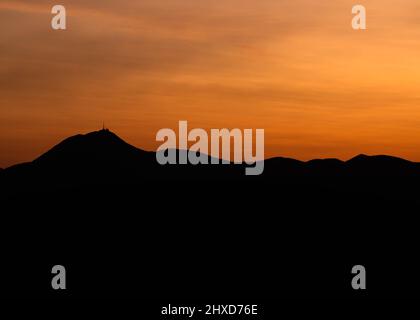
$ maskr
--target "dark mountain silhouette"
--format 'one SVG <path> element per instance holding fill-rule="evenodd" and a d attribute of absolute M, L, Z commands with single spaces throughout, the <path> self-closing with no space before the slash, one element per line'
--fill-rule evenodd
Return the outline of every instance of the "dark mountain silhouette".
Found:
<path fill-rule="evenodd" d="M 149 298 L 176 297 L 227 298 L 274 298 L 280 296 L 319 296 L 321 292 L 335 296 L 343 287 L 343 268 L 349 278 L 352 265 L 359 264 L 368 266 L 374 275 L 391 270 L 404 278 L 407 265 L 419 266 L 408 262 L 402 252 L 416 252 L 409 244 L 418 244 L 418 239 L 410 239 L 418 230 L 407 231 L 407 226 L 418 227 L 410 219 L 419 207 L 420 164 L 393 157 L 360 155 L 348 161 L 333 159 L 317 159 L 306 162 L 282 157 L 266 159 L 264 173 L 260 176 L 245 176 L 244 165 L 159 165 L 156 161 L 156 153 L 140 150 L 128 144 L 110 131 L 102 130 L 68 138 L 32 162 L 15 165 L 0 172 L 0 190 L 3 224 L 7 230 L 5 243 L 14 242 L 13 255 L 4 261 L 15 261 L 18 266 L 26 266 L 27 261 L 47 261 L 45 266 L 30 269 L 50 277 L 51 266 L 64 261 L 70 263 L 72 294 L 100 296 L 117 296 L 124 293 Z M 370 289 L 382 295 L 401 293 L 401 283 L 411 283 L 416 280 L 411 275 L 398 282 L 379 282 L 370 277 Z M 7 280 L 18 295 L 34 277 L 13 277 Z M 340 272 L 332 288 L 324 284 L 325 272 Z M 50 278 L 40 284 L 50 290 Z M 390 263 L 390 257 L 395 257 L 395 264 Z M 130 276 L 126 273 L 135 272 L 136 276 Z"/>
<path fill-rule="evenodd" d="M 129 145 L 113 133 L 107 130 L 102 130 L 82 135 L 80 134 L 66 139 L 30 163 L 24 163 L 7 169 L 6 172 L 19 175 L 21 171 L 26 171 L 39 172 L 46 175 L 53 174 L 68 175 L 79 174 L 107 175 L 120 170 L 132 170 L 151 163 L 153 155 Z"/>
<path fill-rule="evenodd" d="M 210 179 L 261 180 L 284 179 L 298 184 L 305 182 L 316 183 L 333 182 L 345 182 L 353 178 L 375 179 L 400 178 L 418 179 L 420 175 L 420 164 L 394 157 L 385 155 L 375 156 L 359 155 L 347 161 L 343 161 L 336 159 L 317 159 L 305 162 L 293 159 L 279 157 L 266 160 L 263 175 L 255 177 L 245 177 L 245 165 L 169 165 L 161 166 L 156 162 L 156 152 L 148 152 L 137 148 L 125 142 L 111 131 L 105 129 L 83 135 L 79 134 L 66 139 L 33 161 L 16 165 L 1 171 L 0 175 L 3 185 L 23 187 L 27 184 L 35 185 L 39 184 L 52 186 L 56 185 L 63 186 L 91 185 L 106 183 L 134 183 L 146 180 L 163 179 Z M 177 155 L 181 152 L 189 152 L 177 150 Z"/>
<path fill-rule="evenodd" d="M 245 165 L 224 164 L 216 165 L 159 165 L 156 160 L 156 153 L 142 150 L 127 143 L 107 129 L 82 135 L 80 134 L 66 139 L 33 161 L 16 165 L 0 171 L 0 187 L 2 195 L 54 191 L 62 189 L 86 188 L 90 189 L 94 186 L 124 186 L 129 189 L 161 181 L 197 181 L 194 183 L 205 183 L 205 181 L 224 181 L 250 183 L 254 189 L 256 182 L 273 185 L 280 191 L 299 197 L 325 190 L 330 193 L 345 192 L 361 192 L 385 196 L 392 193 L 411 193 L 418 189 L 420 178 L 420 164 L 394 157 L 382 155 L 378 156 L 359 155 L 347 161 L 335 159 L 317 159 L 306 162 L 282 157 L 267 159 L 264 165 L 265 169 L 261 176 L 245 176 Z M 177 156 L 188 151 L 176 150 Z"/>
<path fill-rule="evenodd" d="M 71 164 L 76 165 L 83 164 L 87 162 L 99 164 L 103 162 L 119 164 L 121 162 L 142 161 L 147 159 L 148 153 L 132 146 L 127 143 L 110 131 L 105 129 L 100 131 L 92 132 L 85 135 L 80 134 L 66 139 L 38 158 L 34 160 L 34 164 L 45 166 L 56 166 L 61 165 L 65 166 Z"/>

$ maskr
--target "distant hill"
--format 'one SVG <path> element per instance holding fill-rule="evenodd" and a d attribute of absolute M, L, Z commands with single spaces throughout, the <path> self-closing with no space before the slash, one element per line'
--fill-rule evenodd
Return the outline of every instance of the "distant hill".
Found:
<path fill-rule="evenodd" d="M 209 301 L 222 293 L 231 298 L 256 299 L 305 294 L 318 291 L 326 271 L 338 272 L 339 289 L 324 287 L 335 298 L 343 283 L 342 269 L 350 271 L 355 264 L 367 265 L 375 274 L 393 261 L 398 274 L 406 275 L 406 264 L 401 264 L 401 251 L 412 257 L 418 243 L 416 214 L 420 203 L 420 164 L 393 157 L 359 155 L 348 161 L 333 159 L 319 159 L 304 161 L 279 157 L 266 160 L 264 173 L 260 176 L 245 176 L 244 165 L 158 165 L 155 152 L 144 151 L 128 144 L 110 131 L 103 130 L 68 138 L 31 162 L 15 165 L 0 172 L 0 202 L 2 206 L 2 220 L 5 248 L 13 248 L 13 256 L 6 259 L 26 268 L 28 261 L 33 265 L 42 264 L 41 272 L 48 276 L 51 269 L 43 264 L 69 263 L 72 279 L 69 292 L 97 296 L 121 295 L 128 288 L 143 297 L 162 297 L 163 292 L 170 297 L 208 297 Z M 384 294 L 397 294 L 405 290 L 390 290 L 388 281 L 375 288 L 375 279 L 369 277 L 372 289 Z M 16 278 L 4 273 L 19 294 L 24 286 L 16 286 Z M 126 281 L 128 268 L 139 273 Z M 99 276 L 92 277 L 90 270 L 99 270 Z M 402 282 L 412 285 L 411 275 Z M 372 269 L 372 256 L 378 263 Z M 413 264 L 413 269 L 418 270 L 419 264 Z M 105 281 L 117 277 L 119 281 Z"/>
<path fill-rule="evenodd" d="M 347 161 L 343 161 L 336 159 L 317 159 L 306 162 L 288 158 L 277 157 L 265 160 L 265 171 L 261 176 L 249 177 L 245 176 L 244 165 L 169 165 L 161 166 L 156 162 L 156 152 L 148 152 L 137 148 L 127 143 L 109 130 L 101 130 L 82 135 L 80 134 L 65 139 L 47 152 L 31 162 L 16 165 L 1 171 L 1 183 L 4 190 L 27 188 L 34 188 L 40 185 L 53 188 L 58 187 L 109 184 L 137 184 L 143 181 L 168 180 L 228 180 L 251 181 L 273 181 L 297 185 L 302 184 L 332 185 L 353 183 L 361 180 L 371 183 L 376 181 L 382 186 L 383 179 L 407 179 L 410 183 L 414 179 L 420 179 L 420 164 L 394 157 L 385 155 L 375 156 L 359 155 Z M 177 150 L 177 153 L 188 152 Z"/>

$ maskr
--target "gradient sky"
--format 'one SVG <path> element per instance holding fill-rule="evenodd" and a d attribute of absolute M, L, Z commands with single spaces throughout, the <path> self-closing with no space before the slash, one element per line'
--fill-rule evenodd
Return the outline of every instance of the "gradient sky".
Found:
<path fill-rule="evenodd" d="M 163 127 L 176 128 L 179 120 L 188 120 L 190 127 L 213 128 L 264 128 L 266 132 L 266 157 L 279 155 L 301 159 L 333 157 L 347 159 L 357 154 L 391 154 L 420 162 L 420 2 L 416 0 L 370 0 L 362 1 L 340 0 L 219 0 L 74 0 L 58 1 L 36 0 L 0 0 L 0 167 L 33 159 L 67 136 L 99 129 L 104 121 L 111 130 L 133 145 L 148 150 L 155 150 L 159 144 L 155 140 L 155 133 Z M 351 27 L 351 6 L 360 3 L 367 7 L 367 31 L 354 31 Z M 62 3 L 67 9 L 67 31 L 54 31 L 51 27 L 51 6 Z"/>

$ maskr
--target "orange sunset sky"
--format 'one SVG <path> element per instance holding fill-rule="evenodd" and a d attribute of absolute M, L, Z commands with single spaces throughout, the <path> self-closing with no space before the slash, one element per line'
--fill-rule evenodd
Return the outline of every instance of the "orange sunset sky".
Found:
<path fill-rule="evenodd" d="M 104 121 L 110 129 L 128 142 L 142 149 L 155 150 L 160 143 L 155 141 L 156 132 L 163 127 L 176 128 L 179 120 L 188 120 L 190 128 L 265 128 L 266 157 L 279 155 L 305 160 L 312 158 L 337 157 L 345 160 L 359 153 L 395 155 L 420 162 L 420 2 L 416 0 L 292 0 L 68 0 L 64 1 L 30 0 L 0 0 L 0 167 L 33 159 L 66 137 L 99 129 Z M 51 27 L 51 7 L 57 4 L 65 5 L 67 12 L 67 31 L 54 31 Z M 356 31 L 351 28 L 352 5 L 363 4 L 367 10 L 367 31 Z"/>

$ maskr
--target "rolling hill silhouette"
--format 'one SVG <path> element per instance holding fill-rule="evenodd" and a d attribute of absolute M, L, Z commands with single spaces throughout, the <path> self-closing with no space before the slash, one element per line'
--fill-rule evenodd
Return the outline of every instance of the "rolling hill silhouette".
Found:
<path fill-rule="evenodd" d="M 191 293 L 205 297 L 246 297 L 271 298 L 281 295 L 319 294 L 319 275 L 325 271 L 322 266 L 331 266 L 331 272 L 350 267 L 356 263 L 367 264 L 377 272 L 389 264 L 389 257 L 397 257 L 395 268 L 407 258 L 402 252 L 414 252 L 410 246 L 418 241 L 404 237 L 416 234 L 415 230 L 406 233 L 407 225 L 418 226 L 410 221 L 414 209 L 419 206 L 420 164 L 394 157 L 359 155 L 347 161 L 335 159 L 315 159 L 307 162 L 279 157 L 266 160 L 264 173 L 260 176 L 245 176 L 244 165 L 159 165 L 156 161 L 156 153 L 144 151 L 128 144 L 110 131 L 100 131 L 70 137 L 33 161 L 13 166 L 0 171 L 0 193 L 5 217 L 13 219 L 4 223 L 9 229 L 8 240 L 15 239 L 13 252 L 33 261 L 43 259 L 52 265 L 64 260 L 80 266 L 72 269 L 72 289 L 80 294 L 115 295 L 124 291 L 145 297 L 191 297 Z M 103 281 L 118 272 L 125 279 L 128 266 L 145 277 L 114 283 Z M 369 285 L 382 295 L 390 291 L 389 282 L 375 286 L 373 278 Z M 342 273 L 337 278 L 338 288 L 322 287 L 328 295 L 342 289 Z M 404 230 L 397 235 L 399 243 L 395 244 L 396 230 Z M 12 287 L 20 290 L 12 276 Z M 95 277 L 90 277 L 90 270 L 95 270 Z M 92 284 L 91 291 L 85 289 L 87 284 Z"/>
<path fill-rule="evenodd" d="M 134 182 L 139 179 L 246 179 L 243 169 L 246 165 L 171 165 L 161 166 L 156 162 L 156 152 L 148 152 L 137 148 L 127 143 L 112 132 L 106 129 L 83 135 L 79 134 L 66 139 L 33 161 L 12 166 L 0 171 L 0 178 L 13 185 L 15 181 L 19 184 L 37 181 L 61 184 L 86 184 Z M 318 178 L 347 179 L 356 177 L 369 179 L 374 178 L 383 179 L 399 177 L 403 177 L 411 179 L 420 177 L 420 164 L 390 156 L 375 156 L 359 155 L 347 161 L 343 161 L 336 159 L 317 159 L 305 162 L 293 159 L 279 157 L 266 160 L 264 173 L 258 177 L 246 177 L 250 180 L 267 180 L 281 178 L 296 179 L 300 181 L 307 179 L 312 180 Z M 177 150 L 177 153 L 188 152 Z"/>
<path fill-rule="evenodd" d="M 124 186 L 130 189 L 161 181 L 194 181 L 198 183 L 208 181 L 226 181 L 252 184 L 251 188 L 255 188 L 255 183 L 262 183 L 299 197 L 325 190 L 329 193 L 364 192 L 384 196 L 388 194 L 402 194 L 411 193 L 418 189 L 420 178 L 420 164 L 395 157 L 382 155 L 378 156 L 359 155 L 347 161 L 335 159 L 317 159 L 306 162 L 288 158 L 278 157 L 265 160 L 265 169 L 261 176 L 245 176 L 245 164 L 213 165 L 159 165 L 156 160 L 156 153 L 142 150 L 129 144 L 107 129 L 81 134 L 67 138 L 33 161 L 12 166 L 0 171 L 0 186 L 2 195 L 21 194 L 50 190 L 55 192 L 61 188 L 90 188 L 94 186 Z M 177 155 L 190 151 L 177 150 Z"/>

